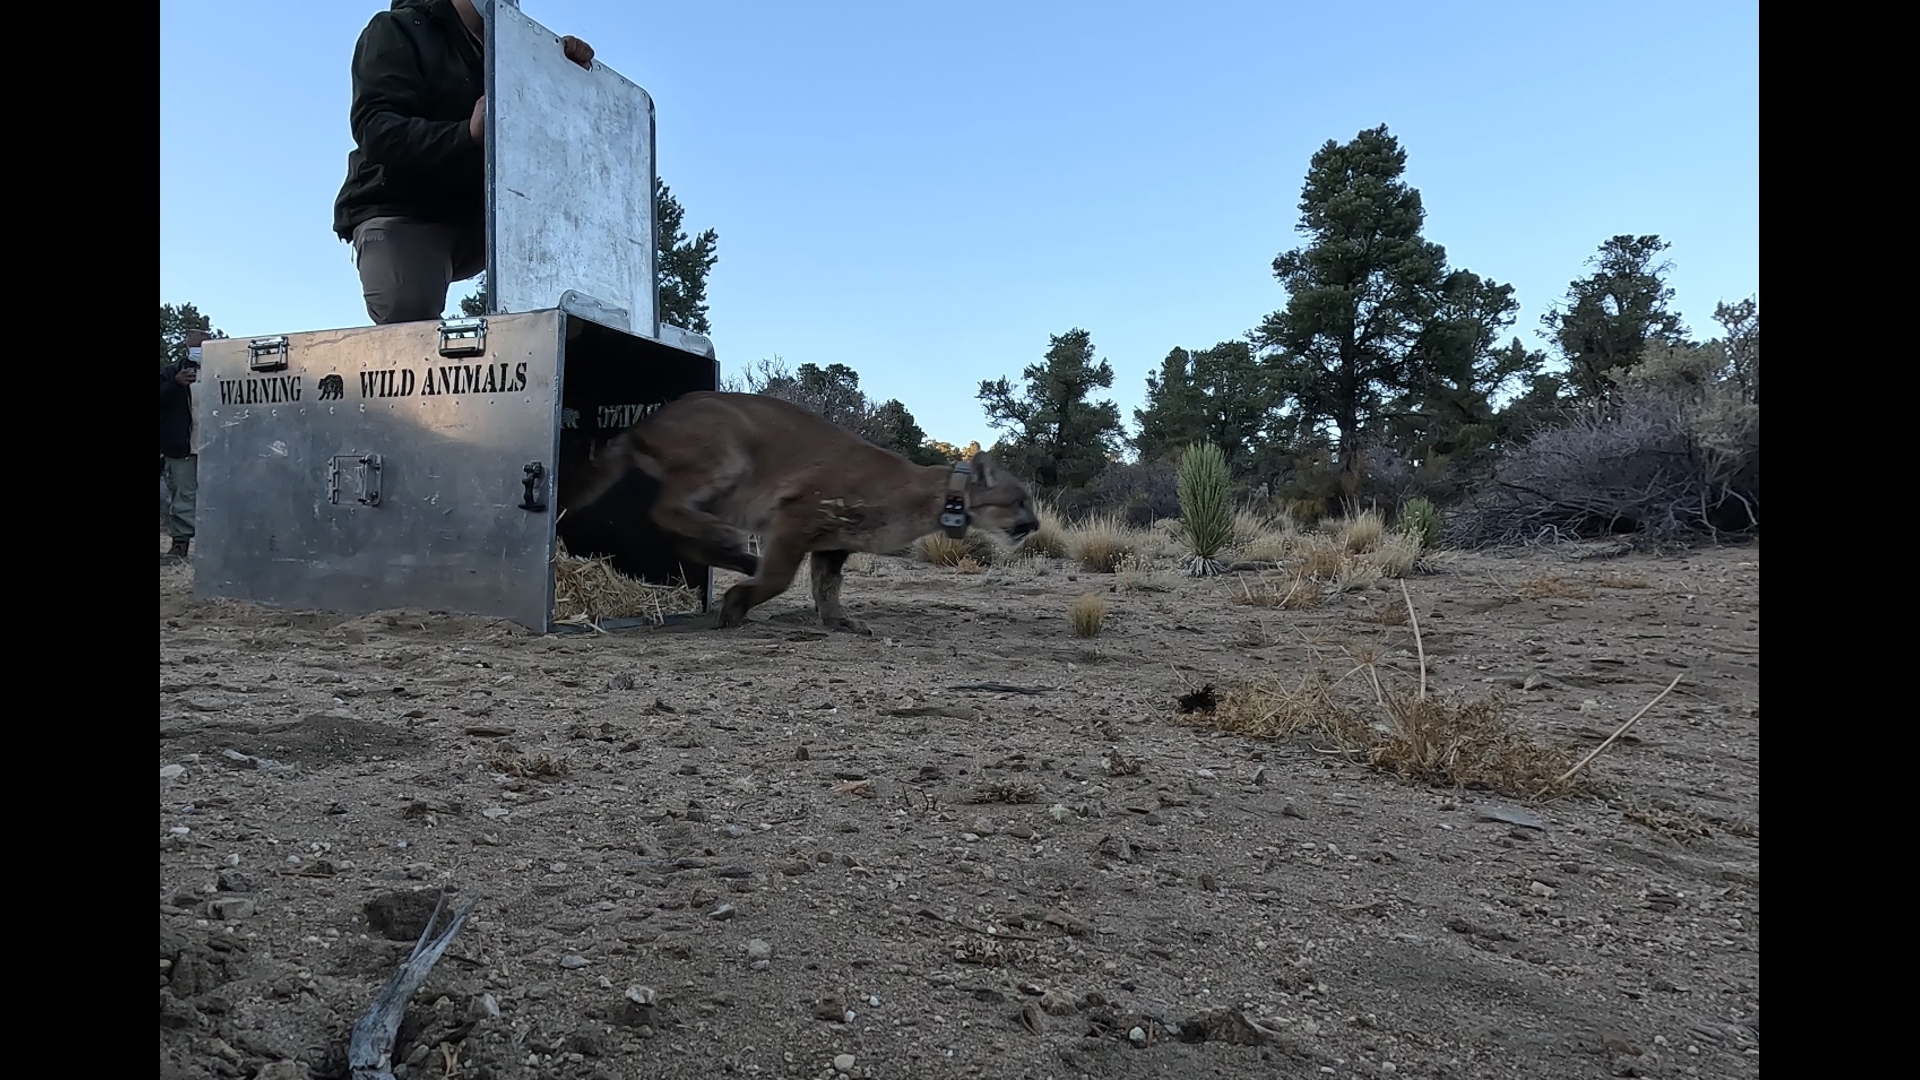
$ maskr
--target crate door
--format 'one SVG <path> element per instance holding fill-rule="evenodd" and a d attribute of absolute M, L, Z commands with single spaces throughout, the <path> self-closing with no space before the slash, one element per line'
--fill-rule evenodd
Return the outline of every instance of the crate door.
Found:
<path fill-rule="evenodd" d="M 653 205 L 655 158 L 653 104 L 645 91 L 596 59 L 587 71 L 565 58 L 557 36 L 514 7 L 496 4 L 488 26 L 486 140 L 488 208 L 488 278 L 490 311 L 514 313 L 563 307 L 630 334 L 658 336 Z"/>

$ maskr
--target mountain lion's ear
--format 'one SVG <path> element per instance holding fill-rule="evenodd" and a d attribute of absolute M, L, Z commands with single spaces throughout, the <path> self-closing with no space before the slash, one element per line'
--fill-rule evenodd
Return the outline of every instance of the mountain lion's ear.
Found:
<path fill-rule="evenodd" d="M 985 452 L 975 453 L 971 463 L 973 474 L 981 485 L 987 487 L 992 487 L 997 481 L 997 468 Z"/>

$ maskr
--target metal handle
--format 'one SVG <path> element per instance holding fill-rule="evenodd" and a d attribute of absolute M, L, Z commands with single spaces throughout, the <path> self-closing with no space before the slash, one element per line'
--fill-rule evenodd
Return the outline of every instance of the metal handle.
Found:
<path fill-rule="evenodd" d="M 381 459 L 378 454 L 336 456 L 328 461 L 328 485 L 329 503 L 336 505 L 340 504 L 342 470 L 342 463 L 350 463 L 358 468 L 360 493 L 355 497 L 355 501 L 363 505 L 378 506 L 381 500 L 380 483 Z"/>
<path fill-rule="evenodd" d="M 444 321 L 440 324 L 438 350 L 439 354 L 446 357 L 477 355 L 485 352 L 487 327 L 484 317 Z"/>
<path fill-rule="evenodd" d="M 545 486 L 544 482 L 546 473 L 542 462 L 535 461 L 523 466 L 521 483 L 524 489 L 524 496 L 518 508 L 532 512 L 542 512 L 546 509 Z"/>
<path fill-rule="evenodd" d="M 289 341 L 285 335 L 272 338 L 250 340 L 247 346 L 248 364 L 250 369 L 257 372 L 275 371 L 285 369 L 288 365 L 288 353 Z"/>

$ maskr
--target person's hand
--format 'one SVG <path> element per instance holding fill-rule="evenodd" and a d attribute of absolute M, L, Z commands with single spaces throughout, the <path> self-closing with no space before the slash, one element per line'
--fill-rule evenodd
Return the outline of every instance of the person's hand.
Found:
<path fill-rule="evenodd" d="M 484 128 L 486 99 L 483 94 L 476 102 L 468 123 L 468 130 L 472 139 L 477 144 L 484 142 Z"/>
<path fill-rule="evenodd" d="M 576 37 L 569 35 L 563 36 L 560 40 L 565 56 L 570 60 L 585 69 L 591 70 L 591 65 L 594 55 L 594 51 L 591 46 Z"/>

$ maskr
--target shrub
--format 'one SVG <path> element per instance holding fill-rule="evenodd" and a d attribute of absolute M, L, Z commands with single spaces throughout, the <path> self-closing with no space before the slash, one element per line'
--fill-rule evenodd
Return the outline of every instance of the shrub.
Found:
<path fill-rule="evenodd" d="M 1440 538 L 1441 523 L 1438 511 L 1430 500 L 1423 497 L 1410 500 L 1402 510 L 1401 519 L 1401 532 L 1418 540 L 1421 550 L 1428 550 L 1437 546 Z"/>

